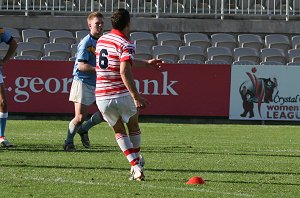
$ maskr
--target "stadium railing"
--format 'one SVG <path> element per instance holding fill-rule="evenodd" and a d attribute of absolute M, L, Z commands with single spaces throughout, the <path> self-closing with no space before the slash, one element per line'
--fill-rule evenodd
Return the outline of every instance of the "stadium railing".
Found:
<path fill-rule="evenodd" d="M 166 17 L 204 18 L 206 17 L 223 19 L 236 17 L 239 18 L 244 17 L 248 18 L 259 17 L 267 19 L 283 19 L 287 20 L 300 17 L 300 0 L 0 0 L 0 12 L 3 14 L 22 14 L 27 15 L 31 13 L 39 14 L 64 15 L 78 15 L 93 11 L 99 11 L 109 15 L 117 8 L 126 8 L 135 16 L 146 16 L 159 18 Z"/>

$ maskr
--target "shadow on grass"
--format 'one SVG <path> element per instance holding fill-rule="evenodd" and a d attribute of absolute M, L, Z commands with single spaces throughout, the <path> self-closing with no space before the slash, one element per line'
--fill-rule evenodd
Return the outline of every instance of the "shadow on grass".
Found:
<path fill-rule="evenodd" d="M 229 151 L 223 151 L 215 152 L 201 151 L 201 149 L 200 148 L 190 147 L 165 147 L 157 149 L 158 148 L 143 147 L 143 152 L 154 153 L 171 153 L 177 154 L 175 153 L 188 154 L 194 154 L 213 155 L 228 155 L 247 156 L 253 156 L 272 157 L 286 157 L 299 158 L 300 156 L 300 154 L 284 154 L 280 153 L 276 154 L 268 153 L 259 153 L 256 151 L 245 151 L 241 152 Z"/>
<path fill-rule="evenodd" d="M 199 148 L 191 147 L 179 147 L 161 147 L 157 148 L 149 147 L 142 147 L 144 153 L 153 153 L 158 154 L 156 153 L 167 154 L 184 154 L 211 155 L 224 155 L 249 156 L 272 157 L 280 157 L 299 158 L 300 156 L 299 154 L 284 154 L 280 153 L 276 154 L 268 153 L 254 153 L 258 151 L 245 151 L 244 153 L 240 152 L 228 151 L 221 151 L 213 152 L 203 151 L 199 151 Z M 56 145 L 42 144 L 21 144 L 11 148 L 0 148 L 0 152 L 7 150 L 25 152 L 65 152 L 62 147 L 62 143 L 61 145 L 54 144 Z M 76 152 L 88 152 L 92 153 L 103 152 L 113 152 L 120 151 L 119 147 L 117 146 L 94 145 L 93 145 L 91 149 L 87 149 L 82 147 L 82 145 L 80 145 L 75 148 L 77 148 Z M 196 148 L 198 150 L 192 150 Z"/>
<path fill-rule="evenodd" d="M 5 148 L 0 148 L 0 152 L 3 151 L 8 151 L 27 152 L 65 152 L 65 153 L 67 152 L 63 150 L 63 145 L 56 145 L 42 144 L 36 145 L 38 144 L 21 144 L 23 145 L 18 145 L 13 147 Z M 116 146 L 93 146 L 93 148 L 91 149 L 87 149 L 79 146 L 77 150 L 74 152 L 89 152 L 93 153 L 104 152 L 113 152 L 120 151 L 120 149 Z"/>

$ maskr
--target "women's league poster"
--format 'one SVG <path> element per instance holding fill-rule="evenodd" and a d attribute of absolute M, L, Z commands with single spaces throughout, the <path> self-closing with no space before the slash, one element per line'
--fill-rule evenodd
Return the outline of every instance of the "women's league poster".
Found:
<path fill-rule="evenodd" d="M 231 72 L 230 99 L 229 119 L 234 120 L 269 120 L 292 121 L 296 121 L 300 120 L 300 115 L 299 111 L 300 107 L 300 66 L 268 65 L 232 65 Z"/>

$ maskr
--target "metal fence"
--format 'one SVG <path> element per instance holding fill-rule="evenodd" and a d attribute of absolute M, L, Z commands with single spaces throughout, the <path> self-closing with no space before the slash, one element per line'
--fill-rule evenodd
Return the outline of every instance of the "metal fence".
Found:
<path fill-rule="evenodd" d="M 199 18 L 210 17 L 223 19 L 235 17 L 238 18 L 245 17 L 247 18 L 260 17 L 268 19 L 283 19 L 288 20 L 294 18 L 300 18 L 300 0 L 0 0 L 0 10 L 1 14 L 22 14 L 27 15 L 31 13 L 39 14 L 64 15 L 78 15 L 93 11 L 100 11 L 109 14 L 114 10 L 118 8 L 125 8 L 131 12 L 133 16 L 166 17 L 182 17 Z"/>

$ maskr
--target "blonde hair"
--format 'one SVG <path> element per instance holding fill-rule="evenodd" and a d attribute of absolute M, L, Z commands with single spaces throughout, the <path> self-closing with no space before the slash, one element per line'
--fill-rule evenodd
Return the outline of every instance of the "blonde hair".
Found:
<path fill-rule="evenodd" d="M 89 23 L 92 19 L 96 17 L 99 18 L 103 18 L 103 15 L 99 12 L 93 12 L 89 14 L 87 18 L 87 22 Z"/>

